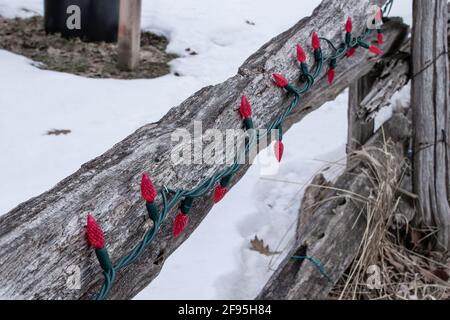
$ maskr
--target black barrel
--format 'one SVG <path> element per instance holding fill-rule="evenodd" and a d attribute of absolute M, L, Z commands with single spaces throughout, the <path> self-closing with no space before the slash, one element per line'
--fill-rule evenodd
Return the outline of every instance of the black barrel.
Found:
<path fill-rule="evenodd" d="M 95 41 L 116 42 L 117 38 L 119 18 L 119 12 L 120 0 L 44 0 L 45 24 L 45 29 L 47 33 L 61 33 L 65 38 L 78 37 L 85 41 Z M 67 9 L 73 5 L 80 7 L 80 13 L 81 29 L 68 29 L 67 22 L 72 13 L 67 13 Z"/>

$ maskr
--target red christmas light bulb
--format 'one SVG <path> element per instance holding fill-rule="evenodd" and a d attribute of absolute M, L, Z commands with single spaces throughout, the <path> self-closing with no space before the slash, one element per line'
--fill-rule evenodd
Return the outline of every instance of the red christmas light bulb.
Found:
<path fill-rule="evenodd" d="M 241 100 L 240 113 L 243 119 L 247 119 L 252 117 L 252 113 L 251 106 L 246 96 L 242 96 Z"/>
<path fill-rule="evenodd" d="M 330 85 L 333 84 L 335 76 L 335 70 L 334 68 L 330 68 L 328 71 L 328 81 Z"/>
<path fill-rule="evenodd" d="M 214 203 L 216 204 L 218 203 L 224 198 L 228 191 L 228 189 L 219 184 L 215 189 L 214 194 Z"/>
<path fill-rule="evenodd" d="M 298 44 L 296 48 L 297 52 L 297 58 L 301 63 L 305 63 L 307 58 L 306 54 L 303 48 L 299 45 Z"/>
<path fill-rule="evenodd" d="M 153 203 L 157 195 L 157 193 L 155 188 L 151 180 L 147 174 L 143 174 L 141 182 L 141 195 L 144 200 L 149 203 Z"/>
<path fill-rule="evenodd" d="M 353 25 L 351 17 L 350 16 L 347 20 L 345 28 L 347 33 L 351 33 L 353 29 Z"/>
<path fill-rule="evenodd" d="M 350 48 L 347 52 L 347 57 L 349 58 L 353 56 L 356 52 L 356 48 L 354 47 Z"/>
<path fill-rule="evenodd" d="M 179 236 L 184 230 L 187 226 L 189 222 L 189 217 L 188 215 L 181 212 L 179 213 L 178 213 L 175 219 L 173 229 L 173 235 L 175 238 Z"/>
<path fill-rule="evenodd" d="M 278 162 L 281 162 L 283 156 L 284 150 L 284 145 L 282 141 L 281 140 L 276 142 L 274 148 L 275 156 Z"/>
<path fill-rule="evenodd" d="M 384 44 L 384 35 L 382 33 L 378 33 L 377 38 L 377 40 L 380 45 Z"/>
<path fill-rule="evenodd" d="M 369 51 L 375 54 L 379 55 L 384 53 L 383 50 L 382 50 L 379 48 L 375 46 L 371 45 L 370 47 L 369 45 Z"/>
<path fill-rule="evenodd" d="M 273 74 L 273 78 L 275 82 L 275 83 L 278 87 L 283 88 L 287 87 L 289 84 L 289 83 L 282 75 L 278 74 Z"/>
<path fill-rule="evenodd" d="M 316 32 L 313 32 L 312 37 L 312 46 L 314 50 L 316 50 L 320 49 L 321 45 L 320 40 Z"/>
<path fill-rule="evenodd" d="M 93 247 L 97 250 L 103 249 L 105 245 L 104 235 L 102 230 L 95 220 L 90 213 L 89 215 L 88 213 L 87 220 L 87 231 L 86 235 L 88 244 Z"/>

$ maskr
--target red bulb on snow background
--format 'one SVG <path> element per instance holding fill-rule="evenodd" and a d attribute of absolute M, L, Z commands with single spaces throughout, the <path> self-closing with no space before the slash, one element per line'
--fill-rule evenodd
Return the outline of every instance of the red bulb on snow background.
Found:
<path fill-rule="evenodd" d="M 383 54 L 383 50 L 382 50 L 379 48 L 375 46 L 371 45 L 370 47 L 369 45 L 369 51 L 375 54 L 380 55 L 378 54 Z"/>
<path fill-rule="evenodd" d="M 287 87 L 289 84 L 289 83 L 282 75 L 278 74 L 273 74 L 273 78 L 275 82 L 278 87 L 283 88 Z"/>
<path fill-rule="evenodd" d="M 104 235 L 103 232 L 100 227 L 90 213 L 87 217 L 87 235 L 86 233 L 88 244 L 98 250 L 103 249 L 105 245 Z"/>
<path fill-rule="evenodd" d="M 279 163 L 280 162 L 281 162 L 283 156 L 284 150 L 284 145 L 282 141 L 277 141 L 274 146 L 275 156 Z"/>
<path fill-rule="evenodd" d="M 153 203 L 156 197 L 157 193 L 155 188 L 152 182 L 146 173 L 142 176 L 141 185 L 141 193 L 142 197 L 145 201 L 149 203 Z"/>
<path fill-rule="evenodd" d="M 252 117 L 252 113 L 251 106 L 246 96 L 243 96 L 241 99 L 240 113 L 243 119 L 248 119 Z"/>
<path fill-rule="evenodd" d="M 224 198 L 228 191 L 228 189 L 219 184 L 215 189 L 214 194 L 214 203 L 216 204 L 218 203 Z"/>
<path fill-rule="evenodd" d="M 346 31 L 347 33 L 351 33 L 353 29 L 353 25 L 351 17 L 350 16 L 347 20 L 346 25 Z"/>
<path fill-rule="evenodd" d="M 356 48 L 354 47 L 350 48 L 347 52 L 347 57 L 349 58 L 353 56 L 356 52 Z"/>
<path fill-rule="evenodd" d="M 384 35 L 382 33 L 378 33 L 377 38 L 377 40 L 380 45 L 383 44 L 384 44 Z"/>
<path fill-rule="evenodd" d="M 312 37 L 312 45 L 314 50 L 316 50 L 320 49 L 321 45 L 320 40 L 316 32 L 313 32 Z"/>
<path fill-rule="evenodd" d="M 335 69 L 331 68 L 328 71 L 327 77 L 328 75 L 328 80 L 329 84 L 332 84 L 334 82 L 335 74 Z"/>
<path fill-rule="evenodd" d="M 296 48 L 297 50 L 297 58 L 301 63 L 305 63 L 307 58 L 306 55 L 306 54 L 303 48 L 299 45 L 298 44 Z"/>
<path fill-rule="evenodd" d="M 173 235 L 175 238 L 179 236 L 184 230 L 187 226 L 189 221 L 189 217 L 188 215 L 181 212 L 176 216 L 173 228 Z"/>

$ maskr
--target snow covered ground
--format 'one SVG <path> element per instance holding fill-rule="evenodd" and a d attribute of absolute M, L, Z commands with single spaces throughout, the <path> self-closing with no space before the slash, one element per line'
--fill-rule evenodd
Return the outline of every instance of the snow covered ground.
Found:
<path fill-rule="evenodd" d="M 171 63 L 172 71 L 180 73 L 182 77 L 171 75 L 151 80 L 107 80 L 91 79 L 38 69 L 23 57 L 0 50 L 0 149 L 3 153 L 0 159 L 0 214 L 5 213 L 20 203 L 45 191 L 76 170 L 85 162 L 99 155 L 142 125 L 160 119 L 167 111 L 204 86 L 221 82 L 234 74 L 245 59 L 271 38 L 291 26 L 302 17 L 310 14 L 320 0 L 307 1 L 285 0 L 282 4 L 269 0 L 144 0 L 143 28 L 168 36 L 170 42 L 168 50 L 181 56 Z M 249 250 L 249 242 L 256 234 L 275 251 L 283 251 L 292 235 L 304 186 L 319 169 L 329 166 L 326 161 L 334 162 L 343 158 L 347 127 L 346 118 L 347 94 L 343 93 L 335 101 L 328 104 L 291 129 L 285 136 L 286 155 L 279 173 L 269 178 L 262 177 L 260 165 L 254 165 L 222 203 L 215 207 L 195 233 L 167 261 L 159 277 L 138 295 L 136 299 L 229 299 L 253 298 L 271 275 L 271 269 L 282 256 L 271 259 Z M 42 0 L 0 0 L 0 14 L 8 16 L 26 16 L 42 13 Z M 393 14 L 403 15 L 407 22 L 411 21 L 411 0 L 395 0 Z M 53 128 L 73 130 L 68 136 L 46 136 L 45 132 Z M 327 172 L 331 177 L 339 171 L 340 165 L 335 165 Z M 191 48 L 200 54 L 194 56 L 187 55 L 185 48 Z"/>

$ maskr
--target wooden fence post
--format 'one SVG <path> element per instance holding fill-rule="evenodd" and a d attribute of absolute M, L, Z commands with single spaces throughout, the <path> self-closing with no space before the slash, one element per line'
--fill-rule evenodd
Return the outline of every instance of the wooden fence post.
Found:
<path fill-rule="evenodd" d="M 118 39 L 118 68 L 125 70 L 134 70 L 137 66 L 139 62 L 140 42 L 140 33 L 142 0 L 120 0 L 120 7 Z"/>
<path fill-rule="evenodd" d="M 447 0 L 413 0 L 414 16 L 412 42 L 413 72 L 411 100 L 412 100 L 414 132 L 414 189 L 419 198 L 419 213 L 416 220 L 417 224 L 422 224 L 433 227 L 437 227 L 438 246 L 444 249 L 450 248 L 450 224 L 449 187 L 450 176 L 449 167 L 450 156 L 448 146 L 449 146 L 450 112 L 448 105 L 448 96 L 449 88 L 448 79 L 447 8 Z"/>
<path fill-rule="evenodd" d="M 369 93 L 376 78 L 372 73 L 369 74 L 354 82 L 349 88 L 348 125 L 347 155 L 363 146 L 374 133 L 374 120 L 372 119 L 367 121 L 358 117 L 358 112 L 360 108 L 360 104 L 365 97 Z"/>

